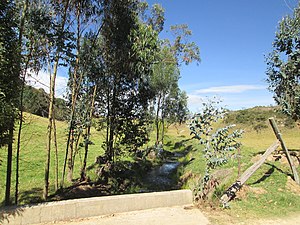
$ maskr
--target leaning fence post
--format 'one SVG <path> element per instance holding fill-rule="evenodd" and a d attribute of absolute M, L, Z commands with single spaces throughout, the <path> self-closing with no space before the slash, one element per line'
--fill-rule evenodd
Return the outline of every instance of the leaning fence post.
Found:
<path fill-rule="evenodd" d="M 273 117 L 272 117 L 268 119 L 276 136 L 279 141 L 280 141 L 282 149 L 283 149 L 285 153 L 289 163 L 292 171 L 293 173 L 294 179 L 297 184 L 300 184 L 299 179 L 299 177 L 295 166 L 294 165 L 293 161 L 285 144 L 282 138 L 281 134 Z"/>
<path fill-rule="evenodd" d="M 226 207 L 228 202 L 235 197 L 237 191 L 239 191 L 244 184 L 252 175 L 256 170 L 260 168 L 260 167 L 265 161 L 270 154 L 276 150 L 279 146 L 280 145 L 278 139 L 274 144 L 269 147 L 257 162 L 256 162 L 250 167 L 238 178 L 236 182 L 227 189 L 223 195 L 220 200 L 224 207 Z"/>

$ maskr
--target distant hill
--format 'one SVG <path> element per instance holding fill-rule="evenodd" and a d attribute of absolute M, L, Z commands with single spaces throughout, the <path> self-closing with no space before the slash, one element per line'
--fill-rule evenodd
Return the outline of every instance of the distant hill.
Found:
<path fill-rule="evenodd" d="M 49 94 L 46 93 L 43 88 L 37 89 L 28 85 L 26 85 L 24 89 L 24 96 L 23 101 L 24 111 L 40 116 L 44 117 L 48 117 L 49 105 Z M 68 115 L 68 109 L 65 100 L 59 98 L 55 98 L 55 118 L 58 120 L 66 120 Z"/>
<path fill-rule="evenodd" d="M 243 127 L 248 126 L 256 130 L 261 130 L 259 129 L 267 128 L 268 122 L 268 118 L 273 117 L 274 117 L 278 125 L 282 127 L 292 128 L 296 126 L 296 123 L 290 118 L 283 114 L 278 106 L 272 106 L 274 107 L 269 106 L 267 107 L 261 106 L 260 106 L 252 108 L 235 111 L 230 111 L 226 118 L 225 119 L 225 123 L 235 124 L 243 126 Z"/>

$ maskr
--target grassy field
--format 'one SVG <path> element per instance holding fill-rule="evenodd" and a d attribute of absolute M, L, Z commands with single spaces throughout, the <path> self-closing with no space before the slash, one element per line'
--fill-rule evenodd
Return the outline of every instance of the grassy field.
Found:
<path fill-rule="evenodd" d="M 25 120 L 22 132 L 22 142 L 20 156 L 20 187 L 19 185 L 20 193 L 20 203 L 23 204 L 25 203 L 41 201 L 42 192 L 44 184 L 44 171 L 46 156 L 46 135 L 48 120 L 44 118 L 30 114 L 25 113 Z M 61 176 L 65 154 L 65 149 L 67 137 L 67 123 L 58 121 L 56 123 L 57 128 L 59 165 L 59 178 Z M 91 139 L 94 144 L 90 146 L 89 156 L 87 165 L 90 165 L 94 163 L 96 157 L 103 153 L 101 147 L 102 141 L 102 135 L 93 129 Z M 0 168 L 0 203 L 4 200 L 6 173 L 6 149 L 3 147 L 0 151 L 0 158 L 2 161 Z M 51 155 L 50 188 L 50 194 L 54 194 L 55 184 L 55 156 L 53 150 Z M 75 165 L 74 178 L 79 177 L 79 170 L 83 154 L 76 157 Z M 13 167 L 12 188 L 11 195 L 14 196 L 15 186 L 15 153 L 14 151 L 13 161 Z M 91 170 L 88 176 L 95 177 L 95 173 Z M 14 150 L 17 148 L 14 145 Z"/>
<path fill-rule="evenodd" d="M 248 218 L 252 219 L 266 217 L 284 216 L 293 213 L 300 213 L 300 193 L 299 186 L 295 185 L 291 178 L 291 171 L 284 157 L 276 162 L 271 156 L 264 164 L 247 182 L 245 186 L 240 192 L 235 200 L 230 203 L 230 209 L 223 210 L 215 205 L 206 205 L 202 206 L 211 220 L 221 224 L 224 218 L 228 217 L 233 222 L 241 222 Z M 47 119 L 29 114 L 25 114 L 25 122 L 22 135 L 22 143 L 20 161 L 20 201 L 22 204 L 32 202 L 37 202 L 41 200 L 44 176 L 44 161 L 46 157 L 46 135 Z M 182 165 L 179 169 L 178 173 L 181 177 L 183 188 L 188 188 L 192 189 L 196 186 L 204 171 L 205 165 L 202 153 L 202 147 L 198 144 L 197 140 L 191 139 L 188 127 L 184 124 L 180 126 L 171 126 L 168 130 L 165 140 L 165 150 L 174 151 L 184 153 L 184 157 L 181 158 Z M 270 126 L 258 132 L 249 126 L 240 125 L 241 128 L 245 128 L 245 132 L 241 141 L 243 145 L 241 151 L 242 171 L 244 171 L 252 165 L 260 156 L 276 139 Z M 215 202 L 218 202 L 218 197 L 234 182 L 238 175 L 237 168 L 237 161 L 234 157 L 229 163 L 216 171 L 215 174 L 220 177 L 220 184 L 215 193 Z M 296 154 L 300 155 L 300 144 L 299 140 L 300 132 L 299 128 L 288 129 L 280 126 L 281 133 L 288 148 Z M 57 132 L 59 148 L 59 172 L 61 176 L 67 135 L 67 123 L 57 121 Z M 90 146 L 88 165 L 92 165 L 95 161 L 95 158 L 103 153 L 101 146 L 103 138 L 100 132 L 93 129 L 91 138 L 94 145 Z M 0 160 L 2 160 L 0 167 L 0 201 L 4 200 L 6 166 L 6 149 L 2 148 L 0 151 Z M 50 194 L 54 194 L 54 155 L 52 152 L 51 159 L 50 184 Z M 75 166 L 74 177 L 78 177 L 82 158 L 79 154 L 76 159 Z M 93 179 L 96 177 L 94 170 L 90 170 L 88 175 Z M 12 197 L 14 194 L 14 188 L 15 178 L 13 177 Z M 299 161 L 297 168 L 299 175 L 300 173 Z M 12 167 L 15 168 L 15 162 Z"/>
<path fill-rule="evenodd" d="M 237 223 L 258 218 L 265 218 L 284 217 L 295 213 L 300 215 L 300 187 L 291 179 L 292 173 L 286 158 L 284 156 L 276 162 L 271 155 L 268 159 L 249 179 L 234 201 L 230 202 L 230 209 L 222 209 L 218 206 L 220 197 L 223 193 L 238 177 L 237 160 L 233 159 L 226 165 L 216 170 L 214 174 L 219 178 L 220 185 L 217 188 L 213 197 L 215 203 L 211 205 L 211 203 L 200 206 L 207 214 L 211 220 L 219 224 Z M 250 127 L 241 126 L 241 128 L 245 128 L 245 132 L 241 141 L 243 145 L 241 149 L 241 168 L 242 172 L 249 168 L 271 144 L 275 142 L 276 138 L 270 126 L 257 132 Z M 195 140 L 189 140 L 185 142 L 186 147 L 190 145 L 196 148 L 187 155 L 188 159 L 195 159 L 182 168 L 182 177 L 192 177 L 186 182 L 184 187 L 192 189 L 197 185 L 203 173 L 205 167 L 201 151 L 195 149 L 200 148 Z M 299 128 L 288 129 L 281 127 L 280 129 L 285 142 L 290 151 L 298 155 L 298 158 L 292 157 L 297 166 L 298 175 L 300 173 L 299 159 L 300 155 L 300 141 L 299 143 L 300 132 Z M 186 138 L 189 137 L 187 129 L 183 133 Z M 278 151 L 282 150 L 279 147 Z"/>

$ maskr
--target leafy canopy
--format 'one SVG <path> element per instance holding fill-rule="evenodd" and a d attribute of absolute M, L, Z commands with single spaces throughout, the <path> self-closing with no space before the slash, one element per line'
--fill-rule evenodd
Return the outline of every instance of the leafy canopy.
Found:
<path fill-rule="evenodd" d="M 269 84 L 269 90 L 274 93 L 274 98 L 277 104 L 281 106 L 284 113 L 288 115 L 296 121 L 300 119 L 300 4 L 294 11 L 293 16 L 286 16 L 280 21 L 273 45 L 273 50 L 266 58 L 268 68 L 267 69 L 267 81 Z"/>

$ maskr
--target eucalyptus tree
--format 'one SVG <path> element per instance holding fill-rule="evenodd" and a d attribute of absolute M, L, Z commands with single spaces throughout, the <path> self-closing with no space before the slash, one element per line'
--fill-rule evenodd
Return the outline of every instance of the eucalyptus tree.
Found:
<path fill-rule="evenodd" d="M 217 180 L 213 178 L 212 173 L 213 170 L 220 166 L 228 163 L 232 155 L 232 153 L 241 147 L 241 143 L 237 140 L 242 137 L 243 130 L 233 130 L 234 125 L 233 124 L 225 126 L 226 127 L 216 128 L 215 123 L 220 121 L 227 114 L 227 110 L 224 108 L 219 106 L 220 101 L 213 99 L 209 99 L 208 101 L 203 103 L 202 110 L 194 115 L 189 125 L 190 130 L 193 137 L 199 141 L 199 144 L 203 145 L 204 149 L 203 152 L 203 156 L 205 160 L 206 167 L 205 168 L 205 173 L 201 181 L 195 189 L 195 200 L 206 200 L 210 191 L 214 189 L 218 184 Z"/>
<path fill-rule="evenodd" d="M 147 139 L 147 135 L 144 129 L 148 121 L 148 105 L 151 98 L 150 77 L 152 70 L 151 66 L 156 58 L 157 40 L 157 32 L 150 26 L 139 20 L 138 13 L 138 1 L 133 0 L 111 1 L 105 0 L 103 5 L 104 9 L 103 27 L 101 36 L 103 49 L 103 57 L 104 77 L 102 77 L 102 85 L 99 86 L 99 92 L 105 95 L 97 96 L 96 100 L 100 105 L 102 115 L 105 119 L 106 139 L 104 144 L 107 161 L 111 161 L 124 150 L 134 151 L 139 147 L 143 145 Z"/>
<path fill-rule="evenodd" d="M 47 137 L 47 148 L 46 146 L 47 155 L 45 165 L 45 182 L 43 194 L 43 198 L 47 199 L 49 188 L 49 179 L 50 157 L 53 125 L 54 115 L 55 88 L 55 86 L 57 73 L 59 66 L 66 65 L 73 56 L 73 52 L 72 51 L 74 47 L 73 38 L 73 33 L 69 29 L 70 20 L 71 0 L 63 0 L 61 1 L 51 1 L 49 7 L 51 7 L 51 14 L 53 25 L 53 37 L 51 45 L 51 50 L 49 53 L 50 60 L 49 61 L 49 67 L 51 72 L 50 81 L 50 95 L 48 120 Z M 53 68 L 53 71 L 50 69 Z"/>
<path fill-rule="evenodd" d="M 273 51 L 267 56 L 266 60 L 268 68 L 266 72 L 267 76 L 267 81 L 269 84 L 269 90 L 273 92 L 276 103 L 282 108 L 283 112 L 295 120 L 295 121 L 300 120 L 300 3 L 294 10 L 293 16 L 286 16 L 280 21 L 273 45 Z"/>
<path fill-rule="evenodd" d="M 176 118 L 181 122 L 187 114 L 187 98 L 183 96 L 180 89 L 179 90 L 178 82 L 180 78 L 180 67 L 183 63 L 187 65 L 193 61 L 200 62 L 200 53 L 199 48 L 195 43 L 190 41 L 189 39 L 192 34 L 191 30 L 189 30 L 187 25 L 179 25 L 171 26 L 171 31 L 175 37 L 174 40 L 165 39 L 161 43 L 160 59 L 155 67 L 152 82 L 153 89 L 155 90 L 154 107 L 156 111 L 155 115 L 156 139 L 156 144 L 163 140 L 164 136 L 164 126 L 166 117 L 170 122 Z M 172 108 L 179 102 L 181 103 L 181 111 L 179 112 L 182 118 L 174 115 L 175 110 L 169 110 Z M 180 101 L 177 100 L 180 96 Z M 162 135 L 159 135 L 160 131 Z"/>
<path fill-rule="evenodd" d="M 161 58 L 160 62 L 154 65 L 153 70 L 154 72 L 151 78 L 151 86 L 155 93 L 154 103 L 155 105 L 155 117 L 156 139 L 156 146 L 163 139 L 163 133 L 160 138 L 160 129 L 162 133 L 164 132 L 164 124 L 166 113 L 165 113 L 167 108 L 170 103 L 171 98 L 168 98 L 170 94 L 175 92 L 179 89 L 178 87 L 179 73 L 180 75 L 179 69 L 176 63 L 172 53 L 169 48 L 166 46 L 161 49 L 160 54 L 160 58 Z M 167 102 L 167 98 L 169 101 Z M 162 124 L 162 129 L 161 127 Z"/>
<path fill-rule="evenodd" d="M 83 39 L 83 35 L 88 32 L 92 29 L 99 33 L 101 30 L 102 25 L 101 14 L 101 5 L 98 1 L 84 0 L 74 1 L 72 5 L 75 21 L 72 26 L 75 31 L 75 35 L 76 49 L 75 58 L 71 62 L 69 70 L 70 103 L 71 107 L 71 115 L 69 120 L 69 124 L 68 139 L 66 149 L 66 159 L 65 160 L 62 178 L 62 185 L 63 185 L 66 163 L 67 158 L 68 164 L 68 180 L 71 181 L 73 174 L 74 157 L 76 150 L 76 146 L 74 147 L 74 143 L 78 143 L 81 133 L 79 132 L 75 135 L 74 131 L 76 130 L 75 118 L 76 116 L 76 106 L 81 87 L 84 77 L 84 71 L 80 68 L 81 58 L 80 59 L 81 51 L 81 47 Z"/>
<path fill-rule="evenodd" d="M 80 134 L 83 138 L 84 154 L 80 171 L 80 180 L 86 180 L 86 168 L 89 149 L 89 145 L 92 143 L 90 139 L 90 132 L 92 124 L 92 118 L 94 113 L 96 94 L 98 97 L 98 101 L 101 96 L 104 96 L 103 89 L 104 85 L 103 80 L 104 77 L 102 47 L 103 47 L 101 38 L 99 38 L 99 33 L 100 29 L 94 31 L 90 31 L 86 33 L 83 38 L 81 47 L 80 56 L 79 70 L 82 75 L 82 81 L 80 87 L 78 91 L 78 102 L 76 108 L 77 112 L 76 121 L 76 132 Z M 78 142 L 78 136 L 77 141 Z"/>
<path fill-rule="evenodd" d="M 12 161 L 14 130 L 14 122 L 17 116 L 18 100 L 18 92 L 21 82 L 19 77 L 20 67 L 20 61 L 21 59 L 18 44 L 18 37 L 16 32 L 17 26 L 17 22 L 14 17 L 15 11 L 15 6 L 13 1 L 0 1 L 0 77 L 1 75 L 0 84 L 0 107 L 1 111 L 0 116 L 0 145 L 7 145 L 7 163 L 6 182 L 5 201 L 5 205 L 10 205 L 10 199 L 11 179 L 12 171 Z"/>
<path fill-rule="evenodd" d="M 38 73 L 42 69 L 45 64 L 48 50 L 44 47 L 49 41 L 51 34 L 49 33 L 49 29 L 51 32 L 51 20 L 46 6 L 40 4 L 36 1 L 30 0 L 17 0 L 16 5 L 17 13 L 15 14 L 16 20 L 18 24 L 17 28 L 18 36 L 18 47 L 20 51 L 21 55 L 20 68 L 20 77 L 22 82 L 19 97 L 20 98 L 19 105 L 19 123 L 17 143 L 16 158 L 16 177 L 15 200 L 16 205 L 18 201 L 19 172 L 19 162 L 21 143 L 21 135 L 23 119 L 23 112 L 24 108 L 23 103 L 23 99 L 25 84 L 25 79 L 29 74 L 31 72 Z"/>

